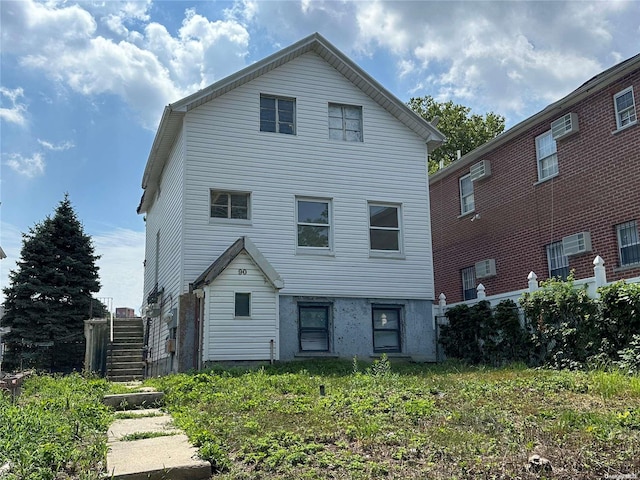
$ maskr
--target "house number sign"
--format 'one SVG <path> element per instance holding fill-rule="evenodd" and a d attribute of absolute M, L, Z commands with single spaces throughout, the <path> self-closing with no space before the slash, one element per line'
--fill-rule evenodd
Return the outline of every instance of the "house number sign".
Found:
<path fill-rule="evenodd" d="M 238 275 L 247 275 L 247 269 L 246 269 L 240 268 L 242 269 L 238 269 Z"/>

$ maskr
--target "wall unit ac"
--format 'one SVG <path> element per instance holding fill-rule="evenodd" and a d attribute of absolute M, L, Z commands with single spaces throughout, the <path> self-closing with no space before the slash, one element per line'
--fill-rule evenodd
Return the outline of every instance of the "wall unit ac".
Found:
<path fill-rule="evenodd" d="M 558 140 L 568 136 L 575 133 L 579 131 L 578 119 L 577 114 L 572 112 L 567 114 L 551 123 L 552 136 L 554 140 Z"/>
<path fill-rule="evenodd" d="M 477 279 L 490 277 L 496 275 L 496 266 L 495 259 L 486 259 L 475 264 L 475 273 Z"/>
<path fill-rule="evenodd" d="M 569 256 L 581 254 L 586 252 L 590 252 L 592 248 L 590 234 L 589 232 L 581 232 L 576 234 L 564 237 L 562 241 L 564 255 Z"/>
<path fill-rule="evenodd" d="M 471 181 L 475 181 L 483 179 L 488 177 L 491 175 L 491 171 L 490 162 L 487 160 L 483 160 L 473 165 L 470 169 L 470 177 Z"/>

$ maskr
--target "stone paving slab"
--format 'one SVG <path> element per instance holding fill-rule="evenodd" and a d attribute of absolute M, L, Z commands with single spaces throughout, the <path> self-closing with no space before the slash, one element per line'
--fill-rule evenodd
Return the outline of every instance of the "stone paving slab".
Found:
<path fill-rule="evenodd" d="M 188 438 L 172 425 L 171 415 L 164 414 L 160 416 L 143 416 L 151 414 L 157 415 L 158 409 L 134 411 L 140 417 L 133 419 L 118 419 L 111 426 L 108 433 L 107 478 L 119 480 L 202 480 L 211 478 L 211 466 L 209 462 L 197 458 L 197 449 L 190 444 Z M 119 440 L 125 435 L 143 432 L 165 432 L 172 435 L 129 441 L 123 441 Z"/>

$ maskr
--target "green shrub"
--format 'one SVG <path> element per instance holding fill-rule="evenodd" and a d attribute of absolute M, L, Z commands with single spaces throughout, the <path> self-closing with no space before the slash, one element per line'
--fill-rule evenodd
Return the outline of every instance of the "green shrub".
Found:
<path fill-rule="evenodd" d="M 640 284 L 627 284 L 624 280 L 599 288 L 601 309 L 600 319 L 598 325 L 601 337 L 605 340 L 600 350 L 610 358 L 615 361 L 619 359 L 618 352 L 629 347 L 635 335 L 640 335 Z"/>

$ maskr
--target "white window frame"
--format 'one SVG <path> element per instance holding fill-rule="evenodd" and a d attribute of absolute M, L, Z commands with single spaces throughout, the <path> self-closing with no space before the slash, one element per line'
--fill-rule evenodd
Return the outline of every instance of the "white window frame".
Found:
<path fill-rule="evenodd" d="M 311 197 L 295 197 L 295 204 L 296 239 L 296 252 L 299 253 L 311 254 L 330 255 L 333 251 L 333 201 L 331 198 Z M 300 221 L 299 216 L 299 202 L 322 203 L 327 204 L 328 214 L 327 223 Z M 299 242 L 300 227 L 305 227 L 303 226 L 324 228 L 328 228 L 327 246 L 316 246 L 300 245 Z"/>
<path fill-rule="evenodd" d="M 328 103 L 329 136 L 330 140 L 354 142 L 363 142 L 363 123 L 362 106 L 351 105 L 332 103 Z M 357 112 L 357 119 L 352 116 L 348 116 L 348 112 Z M 340 109 L 340 115 L 331 115 L 336 109 Z M 357 128 L 353 128 L 357 125 Z"/>
<path fill-rule="evenodd" d="M 462 285 L 462 295 L 463 301 L 477 299 L 477 290 L 475 270 L 475 265 L 468 267 L 460 269 Z M 467 298 L 465 292 L 472 291 L 473 290 L 473 295 Z"/>
<path fill-rule="evenodd" d="M 212 221 L 218 221 L 231 222 L 246 223 L 251 221 L 251 192 L 231 191 L 213 188 L 209 190 L 209 219 Z M 213 202 L 213 198 L 215 193 L 228 195 L 227 206 L 226 205 L 227 213 L 226 217 L 216 216 L 212 216 Z M 245 196 L 247 200 L 247 209 L 246 218 L 232 218 L 233 209 L 234 207 L 232 203 L 232 196 Z"/>
<path fill-rule="evenodd" d="M 634 220 L 633 220 L 617 225 L 616 226 L 617 242 L 620 265 L 621 267 L 634 266 L 640 264 L 638 261 L 624 262 L 623 256 L 623 249 L 631 247 L 637 250 L 640 250 L 640 233 L 638 229 L 638 223 Z"/>
<path fill-rule="evenodd" d="M 539 182 L 552 178 L 558 175 L 559 171 L 558 165 L 557 146 L 556 142 L 553 138 L 551 129 L 550 130 L 536 137 L 535 141 L 538 177 Z M 546 151 L 542 148 L 545 146 L 541 143 L 548 138 L 549 138 L 552 143 L 551 151 Z M 551 162 L 552 168 L 548 168 L 543 167 L 543 163 L 547 162 Z"/>
<path fill-rule="evenodd" d="M 459 187 L 461 215 L 465 215 L 471 213 L 475 211 L 475 207 L 474 188 L 473 182 L 471 179 L 471 175 L 470 173 L 463 176 L 459 178 Z M 467 180 L 470 187 L 470 191 L 465 192 L 463 186 L 463 182 L 467 184 Z"/>
<path fill-rule="evenodd" d="M 260 122 L 260 132 L 277 133 L 289 135 L 297 135 L 297 107 L 295 98 L 264 94 L 260 94 L 260 114 L 259 118 Z M 263 124 L 262 113 L 263 109 L 262 104 L 262 99 L 271 99 L 275 100 L 275 131 L 263 129 Z M 279 107 L 280 101 L 293 102 L 292 122 L 287 122 L 281 121 L 280 116 L 281 109 Z M 291 126 L 291 131 L 281 131 L 282 124 L 286 124 Z"/>
<path fill-rule="evenodd" d="M 564 253 L 563 244 L 562 240 L 557 242 L 554 242 L 546 246 L 547 261 L 548 265 L 549 278 L 560 276 L 562 280 L 566 280 L 569 273 L 569 258 Z M 561 269 L 566 269 L 567 275 L 561 275 L 553 274 L 554 271 L 560 270 Z"/>
<path fill-rule="evenodd" d="M 243 291 L 235 291 L 234 294 L 234 319 L 246 319 L 251 318 L 252 310 L 252 296 L 251 292 Z M 248 295 L 248 315 L 238 315 L 237 309 L 237 305 L 238 295 Z"/>
<path fill-rule="evenodd" d="M 369 201 L 367 204 L 367 208 L 369 235 L 369 244 L 370 256 L 389 256 L 396 257 L 400 256 L 402 258 L 404 250 L 403 247 L 403 237 L 402 206 L 401 204 L 381 202 Z M 397 226 L 379 226 L 371 224 L 371 207 L 393 208 L 396 209 L 397 221 Z M 372 233 L 374 232 L 393 231 L 397 233 L 398 250 L 386 249 L 375 249 L 372 245 Z"/>
<path fill-rule="evenodd" d="M 637 123 L 637 113 L 635 105 L 635 100 L 632 86 L 631 86 L 615 94 L 613 99 L 616 118 L 616 125 L 618 130 L 626 128 Z M 629 92 L 631 95 L 631 105 L 619 111 L 618 102 L 619 98 L 628 94 Z"/>

